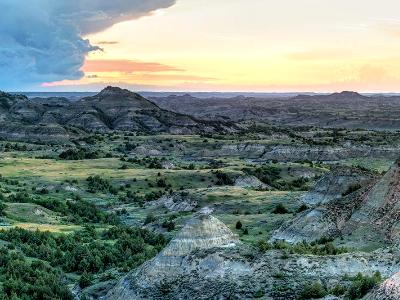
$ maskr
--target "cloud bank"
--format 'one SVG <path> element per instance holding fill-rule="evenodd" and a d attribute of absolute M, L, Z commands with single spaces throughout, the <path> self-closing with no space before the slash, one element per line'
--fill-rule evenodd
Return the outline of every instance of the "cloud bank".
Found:
<path fill-rule="evenodd" d="M 96 46 L 91 45 L 89 41 L 82 38 L 84 35 L 101 31 L 119 22 L 138 18 L 149 14 L 157 9 L 166 8 L 174 4 L 176 0 L 39 0 L 0 0 L 0 9 L 2 15 L 0 22 L 0 89 L 24 89 L 36 86 L 41 83 L 62 80 L 74 80 L 82 78 L 84 74 L 81 70 L 87 53 L 100 49 Z"/>

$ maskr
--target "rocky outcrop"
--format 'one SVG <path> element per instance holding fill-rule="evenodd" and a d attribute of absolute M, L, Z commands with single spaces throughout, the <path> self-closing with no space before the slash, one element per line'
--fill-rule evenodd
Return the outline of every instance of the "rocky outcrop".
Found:
<path fill-rule="evenodd" d="M 378 270 L 384 277 L 389 277 L 397 271 L 400 265 L 397 259 L 398 253 L 386 250 L 381 250 L 371 253 L 351 253 L 334 256 L 292 255 L 284 254 L 278 250 L 272 250 L 262 254 L 253 248 L 240 243 L 237 237 L 222 223 L 206 211 L 202 211 L 189 221 L 178 235 L 154 258 L 128 274 L 113 288 L 109 292 L 104 299 L 113 300 L 156 299 L 251 299 L 261 294 L 268 299 L 298 299 L 299 293 L 305 285 L 311 282 L 320 281 L 329 288 L 333 288 L 337 284 L 343 283 L 345 274 L 353 277 L 359 273 L 371 275 Z"/>
<path fill-rule="evenodd" d="M 302 199 L 303 202 L 313 205 L 326 203 L 332 200 L 341 198 L 347 193 L 351 193 L 353 189 L 357 189 L 367 185 L 369 183 L 374 179 L 374 175 L 368 172 L 356 168 L 344 167 L 334 167 L 331 171 L 319 179 L 311 189 Z"/>
<path fill-rule="evenodd" d="M 266 299 L 298 299 L 299 293 L 307 283 L 318 281 L 331 288 L 345 280 L 343 275 L 354 276 L 359 273 L 371 275 L 378 270 L 383 276 L 391 276 L 399 267 L 398 261 L 394 259 L 399 254 L 384 250 L 372 253 L 351 253 L 334 256 L 284 255 L 282 251 L 273 250 L 263 254 L 254 249 L 239 242 L 236 236 L 221 222 L 208 214 L 203 213 L 191 220 L 160 254 L 127 275 L 113 288 L 109 292 L 105 298 L 110 300 L 159 299 L 251 299 L 258 295 L 265 295 Z"/>
<path fill-rule="evenodd" d="M 170 280 L 171 276 L 176 277 L 187 276 L 190 269 L 190 265 L 188 261 L 189 255 L 194 252 L 203 250 L 234 247 L 239 242 L 237 237 L 221 222 L 217 219 L 209 214 L 208 209 L 203 209 L 198 215 L 190 220 L 176 237 L 153 259 L 147 262 L 121 280 L 115 288 L 107 295 L 107 299 L 143 299 L 143 294 L 146 294 L 148 289 L 152 290 L 154 287 L 161 286 L 164 280 Z"/>
<path fill-rule="evenodd" d="M 163 195 L 161 198 L 155 201 L 149 202 L 148 206 L 161 206 L 166 208 L 171 211 L 176 212 L 188 212 L 192 211 L 196 208 L 198 204 L 198 200 L 192 195 L 187 192 L 175 192 L 177 193 Z"/>
<path fill-rule="evenodd" d="M 386 280 L 377 288 L 372 292 L 363 298 L 365 300 L 396 300 L 400 299 L 400 273 L 397 273 L 393 275 L 393 276 Z"/>
<path fill-rule="evenodd" d="M 370 183 L 365 187 L 344 197 L 330 200 L 322 204 L 311 210 L 305 212 L 298 216 L 293 220 L 285 224 L 273 234 L 271 240 L 285 240 L 289 242 L 294 243 L 304 240 L 309 241 L 313 241 L 323 237 L 341 237 L 344 243 L 349 246 L 356 247 L 378 247 L 387 244 L 398 245 L 400 241 L 399 226 L 400 228 L 400 167 L 397 161 L 390 170 L 381 178 Z"/>
<path fill-rule="evenodd" d="M 84 98 L 78 101 L 70 102 L 63 98 L 36 99 L 30 100 L 26 97 L 21 95 L 13 95 L 0 92 L 0 138 L 5 138 L 9 140 L 33 141 L 50 140 L 64 142 L 69 139 L 67 129 L 71 127 L 78 128 L 86 132 L 94 131 L 99 132 L 106 132 L 112 130 L 158 133 L 159 132 L 177 134 L 210 133 L 234 131 L 238 128 L 232 123 L 224 122 L 204 121 L 198 120 L 193 117 L 168 111 L 160 108 L 155 104 L 139 95 L 130 91 L 114 87 L 107 87 L 96 95 Z"/>
<path fill-rule="evenodd" d="M 376 147 L 360 145 L 358 146 L 345 145 L 339 146 L 325 146 L 315 145 L 311 146 L 305 145 L 268 145 L 256 143 L 251 143 L 247 142 L 234 144 L 224 145 L 219 149 L 213 151 L 207 150 L 201 154 L 204 156 L 215 157 L 225 156 L 242 157 L 264 161 L 276 160 L 283 162 L 296 162 L 301 158 L 302 160 L 319 161 L 337 161 L 352 158 L 383 158 L 396 160 L 400 155 L 400 150 L 398 147 L 384 146 Z"/>
<path fill-rule="evenodd" d="M 265 190 L 267 189 L 271 189 L 271 187 L 269 185 L 265 184 L 258 179 L 257 177 L 253 176 L 239 176 L 239 177 L 235 179 L 234 185 L 238 187 L 249 188 L 253 188 Z"/>

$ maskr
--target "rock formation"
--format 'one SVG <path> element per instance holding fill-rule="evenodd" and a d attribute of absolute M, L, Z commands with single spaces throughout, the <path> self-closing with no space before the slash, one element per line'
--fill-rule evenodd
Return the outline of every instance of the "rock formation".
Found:
<path fill-rule="evenodd" d="M 271 189 L 271 187 L 269 185 L 265 184 L 258 179 L 257 177 L 253 176 L 241 176 L 237 178 L 236 177 L 234 184 L 234 185 L 238 187 L 249 188 L 254 188 L 266 190 L 267 189 Z"/>
<path fill-rule="evenodd" d="M 146 289 L 156 286 L 162 285 L 163 281 L 171 279 L 171 276 L 176 277 L 189 276 L 190 266 L 188 260 L 188 256 L 195 251 L 213 249 L 234 247 L 239 241 L 237 237 L 221 222 L 210 214 L 206 207 L 188 222 L 176 237 L 154 258 L 144 264 L 136 270 L 129 274 L 108 294 L 107 299 L 143 299 L 141 293 L 146 293 Z"/>
<path fill-rule="evenodd" d="M 232 123 L 207 121 L 198 120 L 193 117 L 168 111 L 160 108 L 155 104 L 139 95 L 130 91 L 114 87 L 107 87 L 96 95 L 72 102 L 64 98 L 30 99 L 21 95 L 13 95 L 0 92 L 0 137 L 10 140 L 67 142 L 71 134 L 77 136 L 80 129 L 82 133 L 91 131 L 104 132 L 114 130 L 157 133 L 162 132 L 177 134 L 208 133 L 234 131 L 236 127 Z"/>
<path fill-rule="evenodd" d="M 255 297 L 256 293 L 265 295 L 266 299 L 298 299 L 299 292 L 307 284 L 311 282 L 320 281 L 331 288 L 342 281 L 344 275 L 355 276 L 360 272 L 366 275 L 371 275 L 378 270 L 384 276 L 390 276 L 399 269 L 399 264 L 395 258 L 399 254 L 384 250 L 372 253 L 351 253 L 333 256 L 295 255 L 283 255 L 282 251 L 274 250 L 262 253 L 253 248 L 239 242 L 236 236 L 219 220 L 205 212 L 201 212 L 195 218 L 191 219 L 177 236 L 168 244 L 166 248 L 155 257 L 127 275 L 112 288 L 104 299 L 111 300 L 158 299 L 251 299 Z"/>
<path fill-rule="evenodd" d="M 182 191 L 177 193 L 163 195 L 159 200 L 153 201 L 148 204 L 150 206 L 162 206 L 166 208 L 171 211 L 178 212 L 188 212 L 192 211 L 196 208 L 198 204 L 198 200 L 192 195 L 187 192 Z"/>
<path fill-rule="evenodd" d="M 364 186 L 373 180 L 373 176 L 371 173 L 354 168 L 344 167 L 334 167 L 329 173 L 319 179 L 309 192 L 303 197 L 302 201 L 310 205 L 321 204 L 329 202 L 332 200 L 342 198 L 344 194 L 351 192 L 351 188 L 355 188 Z"/>
<path fill-rule="evenodd" d="M 393 275 L 393 276 L 386 280 L 377 288 L 372 292 L 365 297 L 364 296 L 364 300 L 396 300 L 400 299 L 400 273 L 397 273 Z"/>
<path fill-rule="evenodd" d="M 386 244 L 398 244 L 400 241 L 399 229 L 400 223 L 400 167 L 397 161 L 386 174 L 378 180 L 365 180 L 366 186 L 360 188 L 360 189 L 340 198 L 334 198 L 320 205 L 313 209 L 303 213 L 290 222 L 284 225 L 274 233 L 271 240 L 277 240 L 281 239 L 293 243 L 305 240 L 309 242 L 316 240 L 322 237 L 331 237 L 333 238 L 341 236 L 342 242 L 349 246 L 356 247 L 368 247 L 377 248 Z"/>

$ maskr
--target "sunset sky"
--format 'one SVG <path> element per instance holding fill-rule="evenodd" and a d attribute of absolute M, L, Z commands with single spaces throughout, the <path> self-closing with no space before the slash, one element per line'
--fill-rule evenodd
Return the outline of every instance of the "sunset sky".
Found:
<path fill-rule="evenodd" d="M 173 91 L 324 91 L 356 90 L 362 92 L 400 92 L 400 2 L 396 0 L 368 1 L 362 0 L 282 0 L 278 1 L 268 0 L 152 0 L 154 6 L 142 8 L 141 1 L 118 0 L 113 5 L 126 2 L 135 3 L 130 8 L 132 15 L 125 15 L 124 10 L 110 12 L 105 5 L 95 8 L 113 21 L 99 25 L 80 22 L 76 30 L 81 42 L 88 40 L 78 59 L 65 70 L 62 65 L 44 74 L 42 68 L 33 81 L 29 79 L 29 70 L 26 80 L 5 80 L 6 84 L 3 89 L 20 90 L 24 89 L 57 91 L 94 91 L 110 84 L 138 90 Z M 12 74 L 1 65 L 7 59 L 7 55 L 1 55 L 4 46 L 0 46 L 0 79 L 10 76 L 22 76 L 18 73 Z M 53 13 L 56 9 L 47 5 L 48 0 L 32 0 Z M 0 39 L 7 41 L 12 35 L 0 28 Z M 67 51 L 62 56 L 53 59 L 56 64 L 69 55 Z M 30 35 L 37 29 L 27 26 Z M 36 56 L 33 60 L 28 54 L 27 62 L 37 61 Z M 14 5 L 11 0 L 2 0 L 9 3 L 9 7 Z M 86 10 L 95 9 L 87 4 Z"/>

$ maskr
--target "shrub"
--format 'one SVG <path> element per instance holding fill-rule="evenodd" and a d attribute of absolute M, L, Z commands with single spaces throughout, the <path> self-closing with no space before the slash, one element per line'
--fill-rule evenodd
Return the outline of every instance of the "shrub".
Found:
<path fill-rule="evenodd" d="M 216 185 L 232 185 L 234 182 L 231 177 L 227 174 L 220 171 L 216 171 L 215 174 L 217 178 Z"/>
<path fill-rule="evenodd" d="M 155 221 L 156 221 L 156 217 L 152 214 L 148 214 L 145 219 L 144 221 L 144 225 L 146 225 Z"/>
<path fill-rule="evenodd" d="M 295 212 L 300 213 L 307 210 L 309 207 L 305 204 L 303 203 L 297 210 L 297 211 Z"/>
<path fill-rule="evenodd" d="M 165 220 L 162 225 L 162 227 L 167 229 L 168 232 L 173 231 L 175 229 L 175 225 L 174 221 L 170 220 Z"/>
<path fill-rule="evenodd" d="M 264 297 L 265 293 L 263 289 L 261 289 L 257 290 L 254 294 L 255 299 L 256 298 L 260 298 Z"/>
<path fill-rule="evenodd" d="M 236 225 L 236 229 L 239 230 L 241 229 L 243 225 L 242 224 L 240 221 L 241 220 L 237 221 Z"/>
<path fill-rule="evenodd" d="M 6 205 L 1 201 L 0 202 L 0 216 L 4 216 L 5 214 L 4 210 L 6 209 Z"/>
<path fill-rule="evenodd" d="M 357 276 L 352 279 L 352 283 L 348 290 L 346 294 L 346 298 L 351 299 L 360 299 L 364 297 L 368 292 L 378 284 L 382 281 L 381 274 L 379 274 L 381 273 L 377 272 L 371 276 L 365 276 L 360 273 Z"/>
<path fill-rule="evenodd" d="M 91 176 L 87 178 L 88 184 L 88 191 L 92 193 L 101 192 L 111 192 L 112 187 L 110 182 L 109 181 L 109 180 L 101 178 L 99 175 L 95 175 L 97 176 Z"/>
<path fill-rule="evenodd" d="M 276 188 L 278 188 L 279 187 L 276 181 L 280 179 L 281 178 L 280 173 L 280 168 L 274 166 L 270 166 L 266 165 L 261 167 L 253 169 L 251 168 L 246 168 L 242 170 L 246 173 L 246 174 L 255 176 L 256 177 L 261 181 L 266 184 L 270 185 Z"/>
<path fill-rule="evenodd" d="M 357 183 L 355 184 L 353 184 L 348 187 L 346 191 L 342 193 L 342 196 L 346 196 L 360 189 L 361 187 L 361 185 Z"/>
<path fill-rule="evenodd" d="M 315 283 L 305 285 L 303 288 L 304 289 L 300 292 L 299 299 L 317 299 L 325 297 L 327 294 L 327 292 L 322 285 L 318 282 L 313 282 Z"/>
<path fill-rule="evenodd" d="M 89 273 L 84 272 L 80 278 L 79 281 L 79 285 L 81 288 L 85 288 L 91 285 L 93 280 L 93 275 Z"/>
<path fill-rule="evenodd" d="M 282 204 L 281 203 L 277 205 L 272 212 L 272 213 L 277 214 L 285 214 L 289 213 L 288 209 Z"/>
<path fill-rule="evenodd" d="M 63 282 L 63 278 L 61 272 L 51 267 L 47 263 L 40 261 L 29 262 L 21 253 L 11 251 L 4 248 L 0 248 L 0 275 L 2 283 L 0 290 L 0 299 L 30 299 L 34 300 L 45 299 L 73 299 L 73 298 L 68 288 Z"/>

